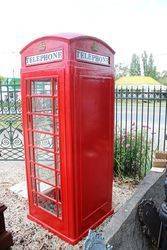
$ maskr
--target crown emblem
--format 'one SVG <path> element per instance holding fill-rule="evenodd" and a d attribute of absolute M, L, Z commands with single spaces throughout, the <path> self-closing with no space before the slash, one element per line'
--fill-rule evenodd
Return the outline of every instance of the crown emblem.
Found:
<path fill-rule="evenodd" d="M 40 52 L 45 51 L 46 47 L 46 46 L 45 42 L 41 42 L 39 45 L 39 47 L 38 47 Z"/>
<path fill-rule="evenodd" d="M 92 51 L 93 51 L 97 52 L 99 49 L 98 45 L 94 42 L 91 47 Z"/>

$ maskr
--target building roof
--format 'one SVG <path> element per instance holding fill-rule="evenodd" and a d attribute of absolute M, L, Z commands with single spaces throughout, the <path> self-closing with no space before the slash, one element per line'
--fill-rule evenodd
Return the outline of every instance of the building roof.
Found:
<path fill-rule="evenodd" d="M 146 85 L 151 86 L 149 85 L 153 86 L 157 86 L 162 85 L 159 82 L 150 77 L 142 76 L 125 76 L 127 77 L 122 77 L 117 80 L 116 81 L 116 86 L 142 86 Z"/>

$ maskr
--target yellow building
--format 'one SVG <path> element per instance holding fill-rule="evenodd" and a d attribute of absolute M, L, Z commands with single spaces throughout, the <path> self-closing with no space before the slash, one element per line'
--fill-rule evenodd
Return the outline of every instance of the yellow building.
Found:
<path fill-rule="evenodd" d="M 162 88 L 162 89 L 166 88 L 165 86 L 161 84 L 157 81 L 150 77 L 142 76 L 125 76 L 127 77 L 122 77 L 115 81 L 115 87 L 120 88 L 125 88 L 132 89 L 130 88 L 136 89 L 140 89 L 145 88 L 143 89 L 148 89 L 148 86 L 151 89 L 158 89 Z"/>

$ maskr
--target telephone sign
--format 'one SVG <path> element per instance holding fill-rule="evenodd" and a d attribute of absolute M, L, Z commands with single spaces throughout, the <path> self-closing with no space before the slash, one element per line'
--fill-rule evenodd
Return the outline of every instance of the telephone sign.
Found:
<path fill-rule="evenodd" d="M 26 66 L 28 66 L 38 64 L 48 63 L 50 62 L 59 61 L 63 59 L 63 54 L 62 50 L 58 50 L 60 51 L 55 51 L 43 54 L 40 54 L 31 56 L 27 56 L 26 59 Z"/>
<path fill-rule="evenodd" d="M 76 53 L 76 59 L 79 60 L 92 63 L 105 65 L 109 65 L 110 63 L 110 58 L 108 56 L 104 56 L 96 54 L 94 54 L 92 53 L 79 50 L 77 50 Z"/>

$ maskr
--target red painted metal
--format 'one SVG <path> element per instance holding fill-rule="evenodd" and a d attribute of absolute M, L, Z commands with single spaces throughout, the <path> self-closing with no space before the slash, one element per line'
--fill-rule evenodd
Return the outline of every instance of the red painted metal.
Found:
<path fill-rule="evenodd" d="M 29 43 L 21 52 L 22 62 L 21 73 L 22 95 L 22 104 L 24 135 L 26 170 L 29 205 L 29 213 L 28 217 L 32 220 L 42 225 L 65 240 L 73 244 L 80 240 L 87 232 L 89 228 L 93 228 L 102 222 L 105 218 L 113 213 L 112 204 L 113 160 L 114 116 L 114 51 L 104 42 L 94 37 L 73 35 L 52 36 L 43 37 Z M 58 51 L 63 56 L 60 60 L 44 63 L 40 59 L 41 54 L 51 53 L 50 52 Z M 91 55 L 95 56 L 98 55 L 108 57 L 109 61 L 106 65 L 101 64 L 93 59 L 91 61 Z M 83 61 L 82 55 L 80 58 L 75 57 L 78 50 L 90 53 L 87 61 Z M 27 59 L 25 58 L 35 56 L 34 58 Z"/>

